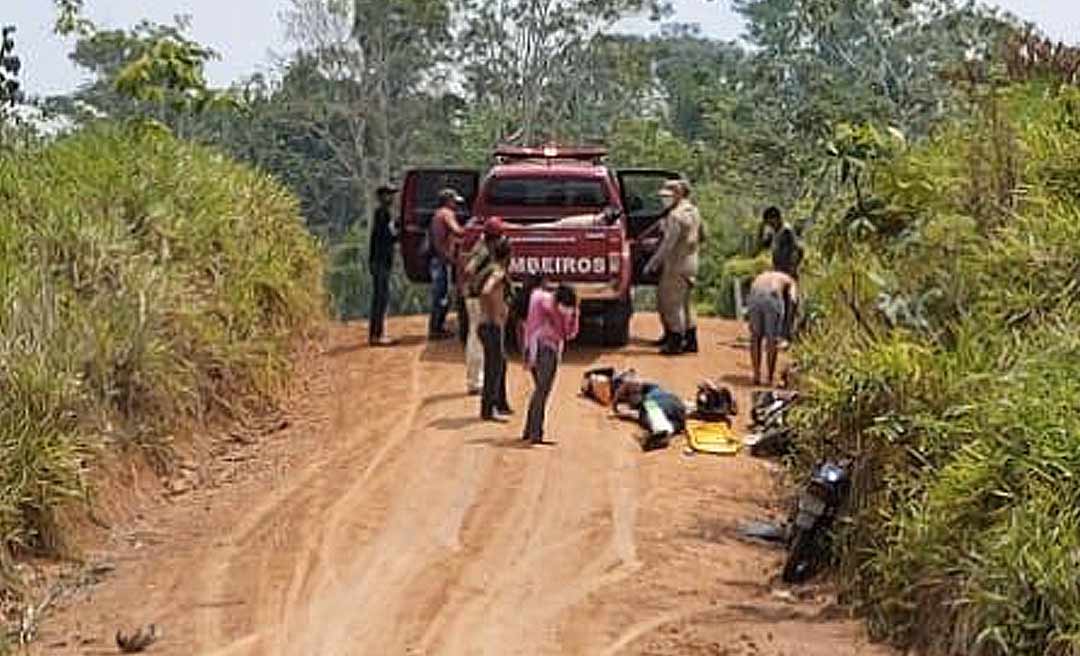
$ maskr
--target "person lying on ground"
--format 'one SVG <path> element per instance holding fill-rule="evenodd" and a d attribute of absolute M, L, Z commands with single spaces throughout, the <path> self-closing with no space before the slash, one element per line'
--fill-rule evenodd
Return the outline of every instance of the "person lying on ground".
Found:
<path fill-rule="evenodd" d="M 613 414 L 625 418 L 634 417 L 639 424 L 652 432 L 656 429 L 650 422 L 646 409 L 646 401 L 653 401 L 661 410 L 676 432 L 680 432 L 685 429 L 686 415 L 686 407 L 682 400 L 676 395 L 664 389 L 659 384 L 643 379 L 634 369 L 614 379 L 615 390 L 612 405 Z M 621 410 L 622 405 L 628 406 L 629 413 Z"/>
<path fill-rule="evenodd" d="M 535 386 L 530 402 L 523 438 L 534 444 L 543 443 L 545 411 L 547 401 L 554 384 L 559 362 L 567 341 L 576 337 L 579 327 L 579 312 L 577 294 L 569 286 L 561 285 L 552 293 L 541 285 L 532 291 L 524 331 L 524 347 L 526 368 L 531 372 Z"/>
<path fill-rule="evenodd" d="M 748 303 L 748 320 L 751 337 L 751 357 L 753 369 L 753 386 L 761 385 L 761 372 L 762 346 L 764 345 L 767 361 L 768 386 L 772 386 L 777 362 L 778 342 L 784 335 L 784 330 L 787 312 L 793 312 L 797 292 L 796 281 L 788 274 L 778 271 L 768 271 L 757 276 L 752 283 Z"/>

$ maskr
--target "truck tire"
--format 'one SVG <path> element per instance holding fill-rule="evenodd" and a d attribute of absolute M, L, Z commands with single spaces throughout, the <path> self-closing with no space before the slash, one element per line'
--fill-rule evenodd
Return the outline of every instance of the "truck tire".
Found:
<path fill-rule="evenodd" d="M 630 298 L 620 300 L 609 303 L 605 310 L 603 317 L 603 344 L 608 347 L 623 347 L 629 343 L 630 333 L 630 322 L 633 310 Z"/>

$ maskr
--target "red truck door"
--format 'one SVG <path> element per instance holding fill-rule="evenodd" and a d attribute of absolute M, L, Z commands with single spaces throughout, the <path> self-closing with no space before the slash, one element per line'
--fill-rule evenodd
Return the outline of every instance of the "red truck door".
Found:
<path fill-rule="evenodd" d="M 401 249 L 407 276 L 410 281 L 418 283 L 431 282 L 426 255 L 422 252 L 432 217 L 438 205 L 438 193 L 447 187 L 456 190 L 466 201 L 465 205 L 458 208 L 458 220 L 463 225 L 469 219 L 479 184 L 480 174 L 478 170 L 458 168 L 423 168 L 406 171 L 402 188 L 400 225 L 401 229 Z"/>
<path fill-rule="evenodd" d="M 655 253 L 662 236 L 660 220 L 664 214 L 664 208 L 658 193 L 665 182 L 683 177 L 678 173 L 664 170 L 650 169 L 624 169 L 617 172 L 621 197 L 627 218 L 627 230 L 631 248 L 632 284 L 639 285 L 650 285 L 659 282 L 656 274 L 646 275 L 643 270 L 650 257 Z"/>

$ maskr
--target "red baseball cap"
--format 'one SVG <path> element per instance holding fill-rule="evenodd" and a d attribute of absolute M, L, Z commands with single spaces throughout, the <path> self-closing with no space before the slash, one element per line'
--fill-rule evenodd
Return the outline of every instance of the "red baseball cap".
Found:
<path fill-rule="evenodd" d="M 501 217 L 493 216 L 488 218 L 484 221 L 483 228 L 484 235 L 493 237 L 502 235 L 505 225 Z"/>

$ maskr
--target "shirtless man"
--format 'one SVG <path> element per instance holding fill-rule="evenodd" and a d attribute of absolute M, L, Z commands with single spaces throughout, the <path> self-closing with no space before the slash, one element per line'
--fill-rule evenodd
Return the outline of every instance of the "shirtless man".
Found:
<path fill-rule="evenodd" d="M 751 339 L 751 355 L 754 372 L 753 385 L 758 387 L 761 383 L 761 359 L 763 341 L 767 352 L 767 362 L 768 384 L 773 384 L 777 358 L 778 341 L 783 337 L 787 314 L 793 311 L 797 290 L 796 282 L 790 275 L 779 271 L 768 271 L 757 276 L 752 283 L 748 304 Z"/>
<path fill-rule="evenodd" d="M 429 230 L 432 251 L 429 263 L 429 270 L 432 282 L 431 289 L 431 310 L 429 324 L 429 339 L 445 339 L 453 335 L 445 329 L 445 322 L 450 304 L 450 288 L 451 266 L 454 255 L 452 245 L 465 233 L 456 217 L 456 209 L 466 201 L 453 189 L 445 189 L 439 193 L 439 207 L 434 214 Z"/>
<path fill-rule="evenodd" d="M 505 327 L 509 312 L 507 301 L 508 270 L 511 257 L 511 248 L 508 239 L 502 238 L 494 243 L 491 254 L 493 267 L 487 275 L 479 294 L 478 334 L 483 346 L 483 365 L 484 369 L 481 398 L 481 419 L 505 423 L 512 412 L 507 402 L 506 383 L 507 364 L 504 341 Z"/>

